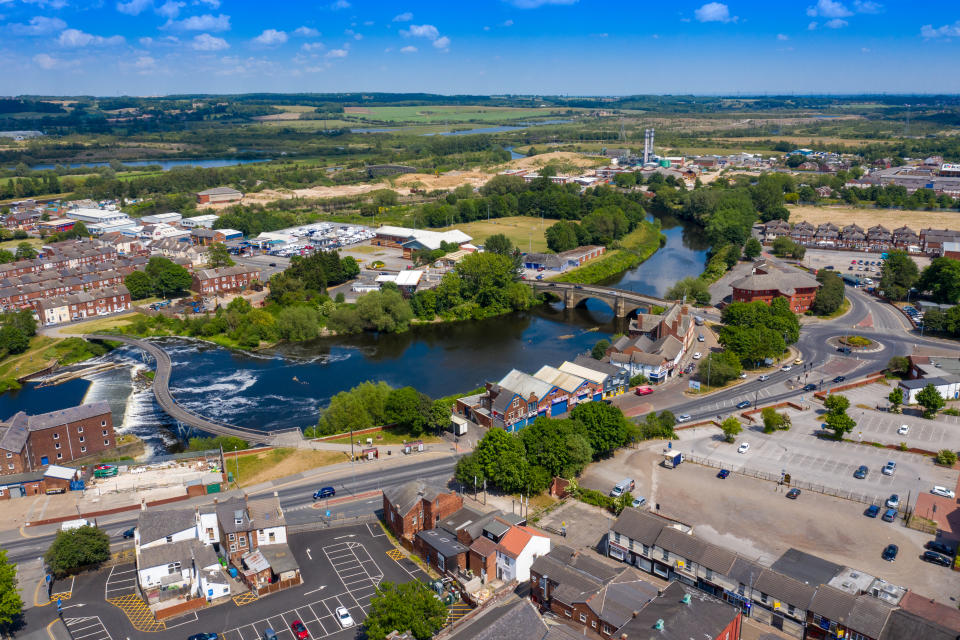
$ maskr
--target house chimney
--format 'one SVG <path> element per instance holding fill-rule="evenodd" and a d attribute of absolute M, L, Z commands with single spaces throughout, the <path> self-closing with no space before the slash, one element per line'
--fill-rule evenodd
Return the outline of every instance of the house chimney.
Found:
<path fill-rule="evenodd" d="M 146 509 L 146 503 L 145 499 L 141 499 L 141 506 L 140 504 L 141 511 L 145 511 Z"/>
<path fill-rule="evenodd" d="M 638 616 L 639 612 L 640 611 L 635 610 L 633 611 L 632 612 L 632 617 L 635 618 Z"/>

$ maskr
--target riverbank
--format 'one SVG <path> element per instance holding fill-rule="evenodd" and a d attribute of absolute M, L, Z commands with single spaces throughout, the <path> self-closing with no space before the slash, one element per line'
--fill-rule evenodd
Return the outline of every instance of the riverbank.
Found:
<path fill-rule="evenodd" d="M 571 270 L 551 280 L 559 282 L 568 282 L 582 284 L 597 284 L 615 277 L 638 266 L 654 255 L 666 242 L 666 237 L 661 231 L 660 220 L 649 221 L 645 220 L 633 231 L 623 237 L 616 248 L 606 252 L 604 256 L 576 269 Z"/>
<path fill-rule="evenodd" d="M 111 350 L 112 346 L 91 343 L 79 338 L 56 338 L 44 335 L 38 335 L 31 338 L 29 348 L 24 353 L 9 357 L 0 362 L 0 393 L 21 388 L 20 380 L 54 366 L 65 366 L 85 361 L 103 355 Z"/>

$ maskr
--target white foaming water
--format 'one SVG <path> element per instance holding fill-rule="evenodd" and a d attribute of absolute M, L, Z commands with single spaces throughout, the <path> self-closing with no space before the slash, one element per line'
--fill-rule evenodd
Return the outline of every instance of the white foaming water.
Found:
<path fill-rule="evenodd" d="M 180 382 L 176 388 L 171 388 L 171 392 L 177 394 L 191 394 L 198 395 L 219 392 L 224 394 L 235 395 L 242 392 L 256 384 L 258 378 L 252 370 L 237 370 L 227 376 L 219 378 L 214 382 L 205 386 L 197 386 L 203 382 L 210 380 L 206 378 L 189 378 Z"/>

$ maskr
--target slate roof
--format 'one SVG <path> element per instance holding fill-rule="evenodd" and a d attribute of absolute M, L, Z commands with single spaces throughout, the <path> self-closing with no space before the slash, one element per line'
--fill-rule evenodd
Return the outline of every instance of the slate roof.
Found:
<path fill-rule="evenodd" d="M 247 512 L 250 519 L 252 528 L 261 529 L 281 526 L 285 526 L 285 518 L 278 498 L 273 496 L 249 500 Z"/>
<path fill-rule="evenodd" d="M 573 360 L 574 364 L 616 377 L 622 375 L 621 369 L 607 362 L 595 359 L 587 355 L 579 355 Z"/>
<path fill-rule="evenodd" d="M 447 532 L 441 529 L 430 529 L 417 532 L 416 537 L 447 559 L 467 552 L 468 548 Z"/>
<path fill-rule="evenodd" d="M 586 367 L 569 361 L 564 361 L 558 368 L 560 371 L 574 375 L 598 384 L 602 384 L 610 375 L 602 372 L 596 369 Z"/>
<path fill-rule="evenodd" d="M 544 640 L 548 635 L 548 629 L 535 607 L 529 600 L 525 599 L 508 600 L 503 604 L 488 609 L 462 626 L 458 626 L 452 634 L 448 636 L 448 640 Z"/>
<path fill-rule="evenodd" d="M 520 371 L 516 369 L 512 369 L 504 378 L 499 381 L 499 386 L 503 388 L 515 392 L 527 400 L 532 395 L 539 399 L 549 394 L 553 387 L 550 383 Z"/>
<path fill-rule="evenodd" d="M 843 566 L 828 561 L 822 558 L 806 553 L 794 548 L 790 548 L 779 557 L 771 566 L 773 570 L 811 585 L 826 584 L 834 577 L 843 570 Z"/>
<path fill-rule="evenodd" d="M 603 588 L 592 598 L 587 603 L 588 607 L 604 622 L 615 628 L 622 626 L 631 618 L 634 611 L 638 611 L 648 602 L 656 598 L 659 592 L 658 588 L 642 579 L 643 574 L 633 568 L 628 568 Z"/>
<path fill-rule="evenodd" d="M 500 538 L 506 534 L 510 529 L 509 523 L 495 518 L 493 518 L 484 525 L 482 530 L 488 532 L 497 538 Z"/>
<path fill-rule="evenodd" d="M 670 583 L 663 591 L 662 595 L 651 601 L 613 635 L 620 638 L 623 633 L 631 640 L 689 640 L 693 638 L 717 638 L 739 613 L 738 609 L 703 592 L 675 581 Z M 655 630 L 654 626 L 659 620 L 663 620 L 663 630 Z M 688 604 L 683 601 L 684 595 L 690 596 Z"/>
<path fill-rule="evenodd" d="M 260 273 L 260 268 L 242 265 L 235 265 L 235 266 L 215 268 L 213 269 L 203 269 L 195 271 L 195 275 L 198 279 L 202 280 L 249 273 Z"/>
<path fill-rule="evenodd" d="M 0 423 L 0 449 L 17 453 L 22 452 L 29 435 L 28 418 L 27 413 L 20 411 L 3 423 Z"/>
<path fill-rule="evenodd" d="M 191 509 L 157 510 L 149 509 L 140 511 L 137 526 L 140 538 L 140 544 L 143 545 L 191 528 L 195 528 L 196 524 L 195 510 Z"/>
<path fill-rule="evenodd" d="M 464 529 L 477 522 L 487 517 L 487 514 L 476 510 L 468 506 L 464 506 L 446 518 L 437 523 L 437 527 L 442 528 L 449 532 L 455 536 L 459 530 Z"/>
<path fill-rule="evenodd" d="M 439 488 L 427 485 L 420 480 L 412 480 L 400 485 L 387 487 L 382 491 L 388 502 L 404 517 L 422 498 L 430 501 L 435 500 L 438 495 L 445 492 Z"/>
<path fill-rule="evenodd" d="M 634 509 L 624 509 L 620 516 L 612 526 L 611 530 L 643 544 L 653 545 L 664 528 L 667 524 L 666 520 L 647 512 Z"/>
<path fill-rule="evenodd" d="M 739 556 L 737 556 L 733 563 L 732 567 L 727 575 L 741 584 L 749 586 L 756 583 L 757 580 L 766 568 L 760 564 Z"/>
<path fill-rule="evenodd" d="M 899 604 L 902 609 L 923 617 L 936 620 L 942 625 L 956 631 L 960 636 L 960 612 L 956 608 L 939 603 L 931 599 L 917 594 L 909 590 L 901 600 Z"/>
<path fill-rule="evenodd" d="M 901 609 L 896 609 L 890 615 L 887 623 L 879 640 L 956 640 L 958 633 L 935 622 Z"/>
<path fill-rule="evenodd" d="M 798 270 L 790 271 L 781 271 L 777 269 L 772 269 L 767 273 L 762 274 L 756 273 L 746 276 L 731 283 L 731 288 L 750 291 L 760 291 L 775 290 L 787 295 L 793 295 L 797 288 L 819 287 L 820 285 L 814 278 Z"/>
<path fill-rule="evenodd" d="M 817 587 L 816 592 L 810 603 L 809 610 L 830 620 L 847 626 L 849 618 L 853 610 L 857 600 L 854 595 L 822 583 Z"/>
<path fill-rule="evenodd" d="M 26 428 L 33 431 L 56 427 L 70 423 L 110 413 L 111 409 L 107 402 L 97 402 L 93 403 L 80 405 L 61 410 L 30 416 L 24 413 L 20 412 L 4 423 L 0 424 L 0 426 L 6 426 L 14 419 L 20 420 L 19 415 L 26 417 Z M 17 430 L 21 427 L 18 421 Z M 6 448 L 0 443 L 0 447 Z"/>
<path fill-rule="evenodd" d="M 278 574 L 290 571 L 295 571 L 299 570 L 298 564 L 289 546 L 281 543 L 282 544 L 260 545 L 258 548 L 274 572 Z"/>
<path fill-rule="evenodd" d="M 871 638 L 879 638 L 891 613 L 896 607 L 889 604 L 872 596 L 864 594 L 859 596 L 853 609 L 848 618 L 847 627 Z"/>
<path fill-rule="evenodd" d="M 476 553 L 482 558 L 486 558 L 497 551 L 497 543 L 490 539 L 484 536 L 477 537 L 470 546 L 470 550 Z"/>
<path fill-rule="evenodd" d="M 153 567 L 166 565 L 180 561 L 182 569 L 191 566 L 194 553 L 194 545 L 198 544 L 196 540 L 191 539 L 171 543 L 167 543 L 145 549 L 141 549 L 139 553 L 138 568 L 142 570 Z"/>
<path fill-rule="evenodd" d="M 801 609 L 807 610 L 816 590 L 816 585 L 806 584 L 795 579 L 772 570 L 766 569 L 759 577 L 753 587 L 776 599 Z"/>

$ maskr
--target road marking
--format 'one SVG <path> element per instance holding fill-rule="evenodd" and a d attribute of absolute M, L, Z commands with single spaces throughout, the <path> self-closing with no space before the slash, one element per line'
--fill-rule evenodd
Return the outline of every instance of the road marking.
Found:
<path fill-rule="evenodd" d="M 318 588 L 304 593 L 303 595 L 308 595 L 322 590 L 326 588 L 326 586 L 324 585 Z"/>
<path fill-rule="evenodd" d="M 312 561 L 312 557 L 310 548 L 306 548 L 306 553 L 309 559 Z"/>

